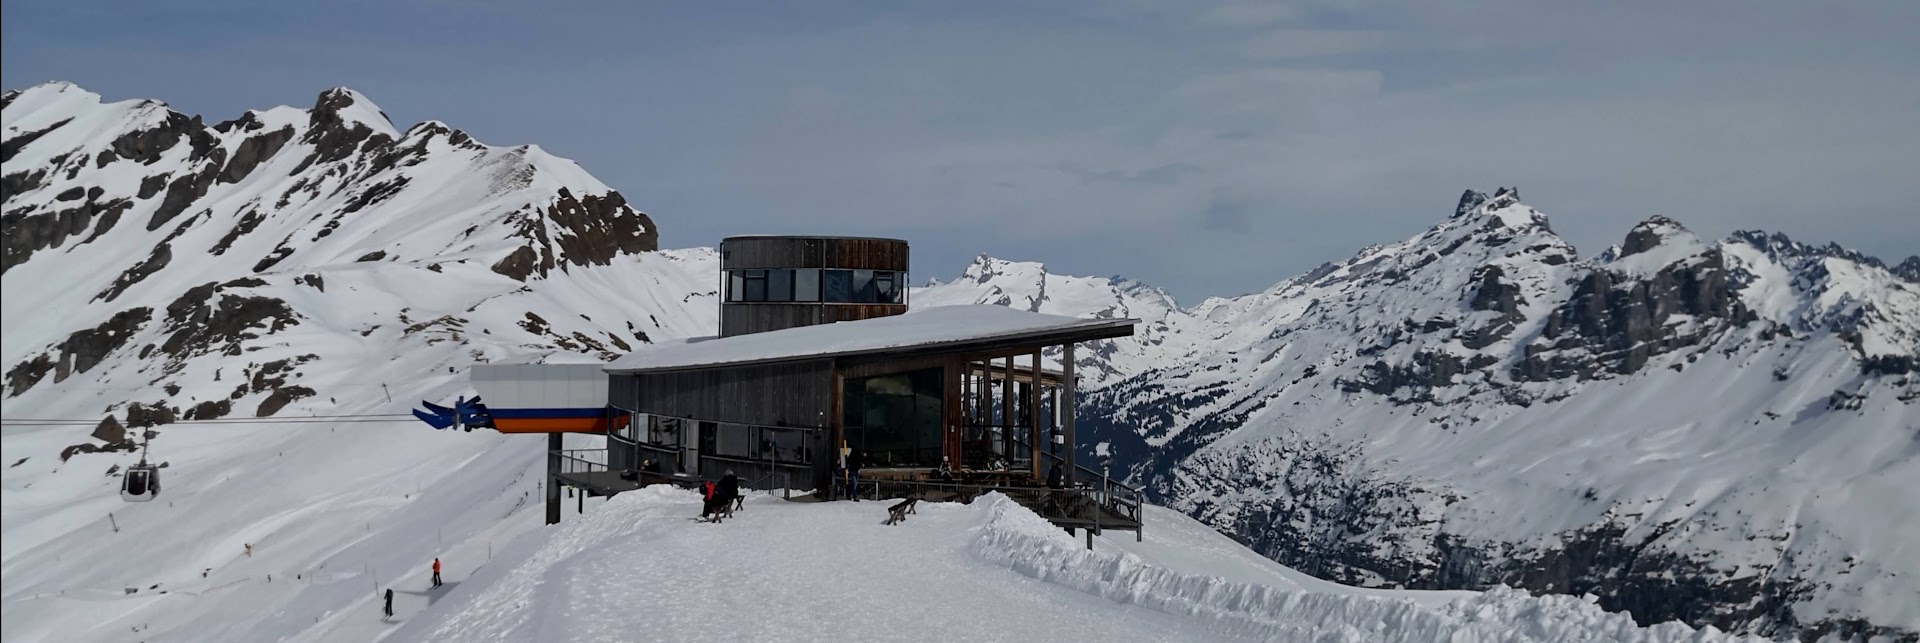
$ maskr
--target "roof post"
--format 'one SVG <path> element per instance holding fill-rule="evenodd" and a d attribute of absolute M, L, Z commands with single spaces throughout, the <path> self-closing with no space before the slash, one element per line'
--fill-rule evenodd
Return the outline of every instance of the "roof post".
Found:
<path fill-rule="evenodd" d="M 1075 429 L 1076 400 L 1077 379 L 1075 373 L 1075 343 L 1069 342 L 1063 345 L 1062 393 L 1060 411 L 1065 439 L 1065 477 L 1070 487 L 1076 475 L 1076 461 L 1077 437 Z"/>
<path fill-rule="evenodd" d="M 1031 452 L 1031 474 L 1034 480 L 1041 480 L 1043 475 L 1041 442 L 1044 438 L 1041 431 L 1041 386 L 1042 352 L 1037 347 L 1031 356 L 1031 380 L 1027 388 L 1027 408 L 1029 419 L 1029 444 Z"/>
<path fill-rule="evenodd" d="M 1015 368 L 1013 355 L 1007 355 L 1004 360 L 1004 378 L 1001 383 L 1002 408 L 1001 421 L 997 424 L 1001 427 L 1002 443 L 1001 456 L 1006 459 L 1006 464 L 1010 470 L 1013 453 L 1013 433 L 1017 419 L 1014 412 L 1014 384 Z"/>

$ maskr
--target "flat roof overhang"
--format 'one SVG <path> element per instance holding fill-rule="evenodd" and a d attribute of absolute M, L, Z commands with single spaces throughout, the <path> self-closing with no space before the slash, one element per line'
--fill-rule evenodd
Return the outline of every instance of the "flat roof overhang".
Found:
<path fill-rule="evenodd" d="M 807 352 L 803 349 L 795 353 L 735 359 L 720 358 L 696 363 L 673 363 L 657 366 L 607 367 L 609 373 L 634 374 L 679 372 L 826 360 L 866 363 L 909 357 L 945 356 L 959 354 L 997 357 L 1026 354 L 1041 347 L 1130 336 L 1139 320 L 1130 318 L 1076 319 L 1069 323 L 987 335 L 858 348 L 848 350 Z M 916 314 L 905 315 L 806 327 L 709 340 L 714 343 L 757 337 L 762 339 L 793 331 L 817 330 L 824 326 L 842 327 L 850 330 L 864 323 L 882 321 L 893 325 Z M 716 353 L 727 352 L 716 344 Z"/>

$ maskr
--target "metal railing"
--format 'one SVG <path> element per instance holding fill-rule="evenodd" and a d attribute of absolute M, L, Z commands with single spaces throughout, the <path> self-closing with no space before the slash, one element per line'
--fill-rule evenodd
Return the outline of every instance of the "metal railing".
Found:
<path fill-rule="evenodd" d="M 556 458 L 557 464 L 556 473 L 563 474 L 591 473 L 608 470 L 607 449 L 570 449 L 551 452 L 552 457 Z"/>
<path fill-rule="evenodd" d="M 1066 477 L 1066 487 L 1086 490 L 1104 511 L 1136 523 L 1142 523 L 1143 489 L 1131 486 L 1114 479 L 1107 473 L 1076 463 L 1074 467 L 1075 471 Z M 1065 458 L 1048 449 L 1041 449 L 1042 460 L 1050 467 L 1065 464 Z M 1015 445 L 1031 452 L 1030 443 L 1016 437 Z"/>
<path fill-rule="evenodd" d="M 781 492 L 783 499 L 791 499 L 792 486 L 790 473 L 782 471 L 770 471 L 748 483 L 748 489 L 765 490 L 771 495 L 777 487 Z M 779 486 L 775 487 L 772 483 L 779 479 Z"/>
<path fill-rule="evenodd" d="M 969 502 L 981 495 L 997 491 L 1020 500 L 1049 521 L 1084 525 L 1096 533 L 1106 528 L 1120 528 L 1138 531 L 1143 523 L 1141 511 L 1143 496 L 1140 490 L 1100 475 L 1098 480 L 1061 488 L 1024 485 L 925 480 L 861 479 L 851 493 L 862 499 L 876 500 L 917 495 L 923 498 Z M 834 488 L 826 494 L 829 499 L 847 498 L 844 478 L 835 481 Z M 1090 469 L 1078 467 L 1090 475 L 1099 475 Z M 1108 515 L 1118 518 L 1125 522 L 1113 522 Z"/>

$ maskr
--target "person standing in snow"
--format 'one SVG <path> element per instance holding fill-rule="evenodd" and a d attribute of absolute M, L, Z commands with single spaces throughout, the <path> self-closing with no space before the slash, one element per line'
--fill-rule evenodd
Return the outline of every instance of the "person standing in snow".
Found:
<path fill-rule="evenodd" d="M 388 588 L 385 592 L 384 597 L 385 602 L 384 607 L 384 612 L 386 617 L 392 617 L 394 614 L 393 604 L 394 594 L 392 589 Z"/>
<path fill-rule="evenodd" d="M 437 588 L 442 585 L 441 574 L 441 561 L 436 557 L 432 564 L 432 587 Z"/>
<path fill-rule="evenodd" d="M 854 501 L 858 501 L 858 485 L 859 473 L 863 466 L 864 452 L 860 451 L 853 451 L 846 460 L 847 482 L 846 494 Z"/>

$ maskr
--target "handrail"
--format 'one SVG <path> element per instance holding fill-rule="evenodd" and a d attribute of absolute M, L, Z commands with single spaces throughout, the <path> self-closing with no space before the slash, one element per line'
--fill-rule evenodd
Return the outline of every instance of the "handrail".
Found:
<path fill-rule="evenodd" d="M 596 471 L 605 471 L 609 469 L 605 456 L 607 449 L 573 449 L 549 452 L 558 459 L 559 467 L 558 473 L 568 474 L 573 473 L 588 473 Z M 598 462 L 578 455 L 579 454 L 596 452 L 602 455 Z"/>
<path fill-rule="evenodd" d="M 1101 471 L 1096 471 L 1084 465 L 1075 463 L 1075 469 L 1098 482 L 1097 486 L 1089 485 L 1093 490 L 1100 505 L 1116 514 L 1137 522 L 1140 520 L 1141 507 L 1144 503 L 1144 493 L 1142 488 L 1134 487 L 1113 479 L 1111 476 Z M 1044 460 L 1057 464 L 1065 462 L 1065 458 L 1044 448 L 1041 452 Z M 1015 437 L 1015 444 L 1031 450 L 1031 443 Z M 1080 485 L 1075 476 L 1069 476 L 1067 481 L 1069 488 Z"/>

